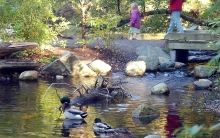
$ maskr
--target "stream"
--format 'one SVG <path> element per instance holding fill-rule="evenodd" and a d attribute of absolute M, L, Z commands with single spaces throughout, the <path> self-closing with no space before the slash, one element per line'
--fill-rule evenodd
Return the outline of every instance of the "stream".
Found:
<path fill-rule="evenodd" d="M 210 126 L 218 123 L 220 119 L 218 114 L 209 110 L 205 110 L 202 105 L 204 98 L 202 93 L 208 93 L 208 90 L 196 90 L 193 84 L 194 78 L 187 76 L 188 68 L 184 68 L 173 72 L 157 72 L 147 73 L 142 77 L 129 77 L 120 72 L 111 74 L 112 81 L 117 81 L 121 80 L 124 82 L 123 86 L 132 97 L 128 97 L 125 99 L 109 100 L 109 99 L 82 107 L 82 109 L 87 111 L 88 115 L 84 121 L 76 121 L 66 120 L 57 108 L 60 106 L 59 97 L 68 96 L 72 99 L 80 94 L 76 93 L 73 93 L 73 86 L 78 86 L 82 84 L 90 87 L 94 82 L 95 78 L 86 78 L 82 79 L 76 78 L 64 78 L 63 80 L 49 79 L 40 79 L 37 81 L 29 81 L 31 82 L 14 80 L 2 81 L 0 83 L 0 123 L 0 137 L 9 138 L 49 138 L 54 137 L 59 138 L 63 137 L 80 138 L 88 138 L 101 137 L 95 135 L 92 129 L 92 126 L 95 118 L 100 118 L 105 122 L 109 123 L 113 128 L 126 127 L 134 134 L 136 138 L 143 138 L 153 132 L 156 132 L 164 138 L 173 138 L 172 134 L 174 130 L 185 125 L 191 126 L 195 124 Z M 157 119 L 149 121 L 133 120 L 132 115 L 133 110 L 143 103 L 145 103 L 159 110 L 160 115 Z M 151 88 L 155 85 L 164 81 L 170 88 L 170 95 L 151 95 Z M 215 138 L 220 137 L 219 131 L 208 134 L 207 138 Z M 47 91 L 52 83 L 57 84 L 54 85 Z M 43 96 L 47 90 L 44 100 Z"/>

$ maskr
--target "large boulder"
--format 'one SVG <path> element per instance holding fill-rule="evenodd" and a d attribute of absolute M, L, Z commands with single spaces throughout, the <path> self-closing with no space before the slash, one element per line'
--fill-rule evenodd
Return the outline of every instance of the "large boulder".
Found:
<path fill-rule="evenodd" d="M 165 58 L 166 59 L 170 59 L 170 55 L 165 52 L 161 47 L 157 47 L 149 45 L 143 45 L 145 46 L 140 46 L 137 48 L 136 49 L 136 53 L 138 56 L 137 60 L 145 61 L 146 65 L 146 71 L 156 71 L 158 69 L 159 61 L 159 57 Z"/>
<path fill-rule="evenodd" d="M 157 47 L 149 45 L 145 45 L 143 46 L 139 46 L 136 50 L 137 55 L 142 56 L 155 56 L 159 58 L 159 57 L 163 57 L 167 59 L 170 59 L 170 55 L 165 52 L 161 47 Z"/>
<path fill-rule="evenodd" d="M 217 69 L 216 67 L 212 67 L 203 65 L 198 65 L 200 66 L 196 66 L 194 69 L 194 76 L 198 78 L 205 78 L 209 77 L 215 73 Z"/>
<path fill-rule="evenodd" d="M 103 61 L 99 60 L 96 60 L 88 64 L 89 68 L 91 69 L 98 74 L 105 75 L 109 74 L 111 70 L 111 66 Z"/>
<path fill-rule="evenodd" d="M 146 65 L 146 71 L 156 71 L 158 68 L 158 57 L 156 56 L 138 56 L 137 61 L 144 61 Z"/>
<path fill-rule="evenodd" d="M 158 118 L 160 114 L 158 110 L 149 106 L 146 104 L 141 104 L 143 105 L 139 105 L 138 108 L 135 109 L 132 113 L 132 117 L 134 122 L 135 122 L 141 126 L 148 124 L 153 120 L 157 118 L 157 116 Z"/>
<path fill-rule="evenodd" d="M 43 74 L 54 76 L 58 75 L 71 76 L 71 73 L 70 72 L 66 67 L 60 60 L 61 59 L 58 59 L 46 65 L 41 69 L 40 73 Z"/>
<path fill-rule="evenodd" d="M 143 76 L 146 70 L 146 65 L 144 61 L 131 61 L 126 64 L 126 67 L 125 71 L 128 76 Z"/>
<path fill-rule="evenodd" d="M 66 53 L 65 53 L 58 59 L 43 67 L 41 71 L 42 74 L 53 75 L 51 76 L 61 75 L 65 76 L 82 77 L 93 77 L 98 75 L 93 71 L 82 61 L 77 58 L 73 53 L 68 52 Z"/>
<path fill-rule="evenodd" d="M 151 89 L 151 93 L 154 94 L 164 94 L 169 92 L 169 90 L 168 86 L 164 83 L 160 83 L 156 85 Z"/>
<path fill-rule="evenodd" d="M 173 60 L 162 57 L 159 57 L 159 62 L 158 69 L 162 71 L 168 71 L 176 69 L 174 68 L 175 64 L 175 62 Z"/>
<path fill-rule="evenodd" d="M 149 117 L 154 116 L 159 116 L 159 114 L 160 114 L 158 110 L 149 106 L 146 104 L 142 104 L 138 106 L 139 107 L 135 109 L 132 113 L 132 117 L 135 118 Z"/>
<path fill-rule="evenodd" d="M 75 61 L 72 66 L 71 76 L 76 77 L 93 77 L 97 76 L 97 74 L 87 66 L 84 62 L 80 61 Z"/>
<path fill-rule="evenodd" d="M 25 71 L 20 74 L 19 79 L 20 80 L 37 80 L 38 78 L 38 72 L 34 70 L 28 70 L 30 71 Z"/>
<path fill-rule="evenodd" d="M 68 71 L 68 72 L 72 72 L 72 66 L 74 62 L 80 61 L 79 58 L 72 53 L 68 52 L 64 52 L 60 58 L 59 59 L 60 62 L 63 63 L 63 64 L 66 68 Z"/>

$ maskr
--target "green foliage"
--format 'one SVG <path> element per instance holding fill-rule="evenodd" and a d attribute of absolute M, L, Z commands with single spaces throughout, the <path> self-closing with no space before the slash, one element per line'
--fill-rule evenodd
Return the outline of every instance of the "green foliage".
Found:
<path fill-rule="evenodd" d="M 210 60 L 207 64 L 209 66 L 219 66 L 220 68 L 219 60 L 220 62 L 220 51 L 218 51 L 218 55 L 217 55 Z"/>
<path fill-rule="evenodd" d="M 8 57 L 11 58 L 21 58 L 30 56 L 36 53 L 35 52 L 34 50 L 25 50 L 23 51 L 19 51 L 15 52 Z"/>
<path fill-rule="evenodd" d="M 52 5 L 53 1 L 51 0 L 24 0 L 26 1 L 20 0 L 9 0 L 5 1 L 0 2 L 0 9 L 1 13 L 0 24 L 1 31 L 0 36 L 5 41 L 13 40 L 14 41 L 29 41 L 36 42 L 40 44 L 46 44 L 51 42 L 51 40 L 56 39 L 57 35 L 58 34 L 65 29 L 68 23 L 62 18 L 54 16 L 53 12 L 52 11 Z M 15 31 L 15 35 L 12 37 L 8 37 L 5 33 L 5 28 L 10 25 L 13 29 Z"/>
<path fill-rule="evenodd" d="M 169 19 L 167 15 L 161 15 L 163 16 L 156 14 L 155 15 L 149 16 L 146 20 L 142 25 L 142 33 L 157 33 L 166 32 L 166 31 L 169 26 Z M 151 29 L 146 29 L 146 28 L 150 28 Z"/>
<path fill-rule="evenodd" d="M 199 137 L 207 135 L 211 135 L 211 132 L 215 130 L 216 128 L 220 127 L 220 123 L 216 124 L 208 128 L 205 128 L 204 125 L 195 125 L 191 127 L 190 127 L 186 125 L 182 127 L 175 130 L 174 133 L 174 134 L 178 136 L 178 138 L 186 138 Z"/>
<path fill-rule="evenodd" d="M 219 9 L 220 5 L 220 0 L 218 0 L 215 5 L 205 11 L 203 15 L 200 16 L 203 17 L 204 17 L 209 15 L 215 11 Z"/>
<path fill-rule="evenodd" d="M 121 20 L 121 16 L 111 15 L 113 14 L 106 14 L 108 15 L 103 15 L 99 17 L 94 18 L 90 18 L 89 21 L 90 26 L 92 26 L 92 28 L 91 29 L 90 27 L 89 34 L 94 37 L 92 38 L 97 37 L 99 37 L 104 39 L 105 41 L 106 46 L 109 47 L 111 42 L 111 40 L 113 37 L 113 31 L 114 33 L 117 29 L 114 28 L 116 27 L 118 22 Z"/>
<path fill-rule="evenodd" d="M 14 58 L 21 58 L 23 54 L 23 51 L 19 51 L 15 52 L 9 56 L 9 59 Z"/>
<path fill-rule="evenodd" d="M 52 57 L 41 57 L 38 62 L 41 63 L 46 63 L 47 64 L 52 62 L 56 60 L 57 59 L 59 59 L 55 56 L 50 56 Z"/>
<path fill-rule="evenodd" d="M 40 63 L 45 63 L 47 64 L 54 61 L 55 60 L 59 58 L 55 56 L 51 53 L 46 52 L 48 53 L 46 53 L 42 50 L 40 48 L 36 48 L 36 49 L 29 50 L 19 51 L 15 52 L 8 57 L 10 59 L 21 59 L 32 60 L 36 61 Z"/>
<path fill-rule="evenodd" d="M 210 66 L 217 66 L 219 71 L 220 67 L 220 63 L 219 65 L 220 55 L 220 50 L 218 51 L 218 55 L 211 59 L 207 64 Z M 213 13 L 214 13 L 214 11 L 218 10 L 218 9 L 220 6 L 220 0 L 218 0 L 215 5 L 210 8 L 207 10 L 205 12 L 201 17 L 205 17 Z M 216 30 L 216 33 L 219 34 L 220 34 L 220 26 L 219 28 L 220 22 L 220 18 L 218 18 L 209 25 L 211 25 L 211 29 L 214 30 Z M 217 79 L 215 81 L 215 85 L 219 86 L 220 84 L 220 75 L 217 71 Z M 220 41 L 216 41 L 218 42 L 212 42 L 211 46 L 212 45 L 215 45 L 219 47 L 220 48 Z"/>

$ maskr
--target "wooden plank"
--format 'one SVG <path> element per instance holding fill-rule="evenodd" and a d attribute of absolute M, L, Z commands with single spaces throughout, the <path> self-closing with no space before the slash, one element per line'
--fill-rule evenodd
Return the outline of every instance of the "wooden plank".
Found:
<path fill-rule="evenodd" d="M 24 50 L 29 49 L 35 48 L 38 47 L 38 43 L 32 42 L 20 42 L 16 43 L 0 43 L 0 58 L 4 57 L 5 56 L 15 52 Z"/>
<path fill-rule="evenodd" d="M 206 34 L 200 33 L 196 34 L 192 33 L 171 33 L 167 34 L 164 38 L 164 39 L 175 40 L 200 40 L 213 41 L 217 41 L 219 39 L 217 35 L 211 34 Z"/>
<path fill-rule="evenodd" d="M 215 33 L 208 30 L 184 30 L 184 33 L 191 34 L 208 34 Z"/>
<path fill-rule="evenodd" d="M 171 49 L 181 49 L 196 50 L 218 50 L 220 47 L 216 46 L 211 46 L 210 48 L 208 43 L 185 43 L 171 42 L 173 43 L 168 43 L 168 48 Z"/>

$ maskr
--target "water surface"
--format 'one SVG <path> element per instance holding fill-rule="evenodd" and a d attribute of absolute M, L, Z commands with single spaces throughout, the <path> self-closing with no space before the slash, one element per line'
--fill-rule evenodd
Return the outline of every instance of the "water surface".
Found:
<path fill-rule="evenodd" d="M 153 132 L 156 132 L 163 137 L 168 137 L 175 129 L 184 125 L 203 124 L 210 126 L 217 123 L 219 119 L 219 116 L 211 111 L 204 110 L 202 105 L 203 101 L 203 97 L 202 94 L 207 90 L 195 90 L 192 84 L 194 78 L 185 77 L 183 72 L 179 71 L 171 73 L 146 73 L 144 77 L 127 77 L 122 73 L 114 73 L 111 77 L 113 81 L 120 80 L 127 82 L 122 85 L 131 96 L 126 99 L 119 99 L 112 101 L 108 99 L 101 102 L 82 107 L 88 114 L 84 121 L 72 122 L 69 120 L 65 120 L 64 116 L 56 108 L 60 106 L 59 97 L 56 95 L 63 96 L 68 95 L 71 99 L 80 94 L 76 93 L 73 93 L 74 88 L 69 86 L 77 86 L 83 84 L 89 87 L 94 83 L 95 78 L 78 79 L 69 79 L 65 78 L 64 80 L 46 79 L 40 79 L 37 81 L 31 81 L 31 82 L 11 80 L 0 83 L 0 136 L 6 138 L 36 138 L 55 137 L 90 138 L 99 137 L 94 134 L 92 130 L 92 125 L 95 118 L 98 117 L 112 125 L 112 127 L 127 127 L 137 138 L 141 138 Z M 132 111 L 143 103 L 146 103 L 160 111 L 160 115 L 157 119 L 150 121 L 132 120 Z M 170 95 L 151 95 L 151 87 L 161 82 L 169 83 L 170 91 Z M 54 85 L 47 91 L 48 87 L 53 83 L 67 83 L 65 84 L 58 84 Z M 66 126 L 66 123 L 72 124 L 70 130 L 67 128 L 71 126 Z M 47 92 L 43 100 L 42 98 L 46 91 Z"/>

